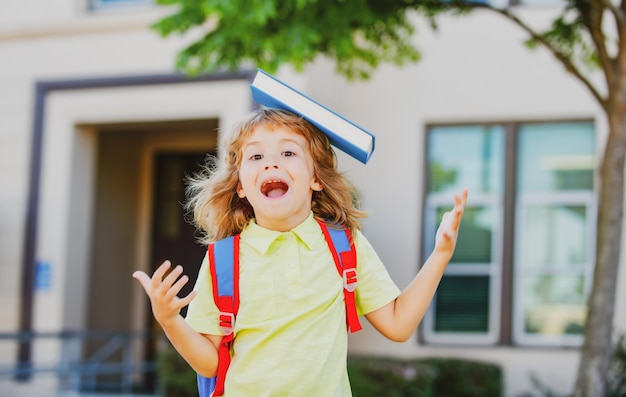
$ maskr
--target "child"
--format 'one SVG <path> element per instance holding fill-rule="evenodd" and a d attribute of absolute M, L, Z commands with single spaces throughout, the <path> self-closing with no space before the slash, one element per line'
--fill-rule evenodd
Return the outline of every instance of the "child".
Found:
<path fill-rule="evenodd" d="M 195 221 L 205 234 L 205 244 L 240 232 L 240 306 L 236 321 L 232 360 L 226 377 L 225 396 L 351 396 L 346 366 L 347 346 L 346 313 L 342 283 L 316 218 L 331 224 L 340 224 L 351 230 L 357 252 L 358 286 L 355 293 L 357 309 L 381 334 L 394 341 L 405 341 L 413 334 L 427 309 L 454 249 L 467 194 L 455 195 L 455 208 L 445 215 L 438 230 L 434 250 L 416 277 L 402 293 L 394 283 L 372 247 L 359 230 L 358 219 L 365 215 L 353 207 L 353 190 L 336 168 L 336 159 L 327 137 L 310 123 L 287 111 L 265 109 L 256 112 L 240 126 L 225 144 L 221 161 L 207 177 L 192 181 L 191 190 L 194 194 L 189 204 L 193 209 Z M 197 373 L 206 377 L 215 377 L 222 334 L 216 320 L 218 312 L 213 300 L 206 256 L 193 292 L 181 299 L 175 296 L 188 281 L 179 265 L 166 275 L 171 265 L 166 260 L 151 277 L 140 271 L 134 273 L 150 298 L 154 315 L 175 348 Z M 178 312 L 189 303 L 187 316 L 184 320 Z"/>

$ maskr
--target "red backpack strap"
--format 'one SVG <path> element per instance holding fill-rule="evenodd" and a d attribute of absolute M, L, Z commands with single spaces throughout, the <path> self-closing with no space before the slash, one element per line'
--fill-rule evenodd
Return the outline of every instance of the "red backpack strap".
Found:
<path fill-rule="evenodd" d="M 235 320 L 239 306 L 239 243 L 240 237 L 238 233 L 237 235 L 221 240 L 209 245 L 208 250 L 209 264 L 213 289 L 213 295 L 215 303 L 219 311 L 218 322 L 224 336 L 218 350 L 218 364 L 215 389 L 212 396 L 222 396 L 224 392 L 224 381 L 231 359 L 230 352 L 234 337 Z"/>
<path fill-rule="evenodd" d="M 348 330 L 353 333 L 362 329 L 358 316 L 354 292 L 357 285 L 357 264 L 356 251 L 350 230 L 346 228 L 342 228 L 338 229 L 330 228 L 321 220 L 317 220 L 320 226 L 333 257 L 338 273 L 342 277 L 344 284 L 344 297 L 346 312 L 346 318 Z"/>

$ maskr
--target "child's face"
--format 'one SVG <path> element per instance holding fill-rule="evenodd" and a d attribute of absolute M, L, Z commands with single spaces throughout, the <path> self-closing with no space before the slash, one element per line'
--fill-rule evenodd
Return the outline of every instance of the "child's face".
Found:
<path fill-rule="evenodd" d="M 311 212 L 312 192 L 322 190 L 321 186 L 314 174 L 314 165 L 306 138 L 283 126 L 270 129 L 264 126 L 257 126 L 242 148 L 242 159 L 239 171 L 239 183 L 237 191 L 240 198 L 246 197 L 253 208 L 257 224 L 271 230 L 288 231 L 304 221 Z"/>

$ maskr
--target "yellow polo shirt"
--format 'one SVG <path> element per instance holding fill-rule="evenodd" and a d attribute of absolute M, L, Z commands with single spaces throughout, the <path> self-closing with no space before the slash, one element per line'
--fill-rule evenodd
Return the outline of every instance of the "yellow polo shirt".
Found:
<path fill-rule="evenodd" d="M 342 397 L 351 396 L 346 366 L 347 348 L 347 334 L 343 287 L 343 282 L 337 271 L 329 249 L 319 226 L 311 214 L 304 222 L 289 232 L 279 232 L 262 228 L 253 221 L 241 232 L 240 249 L 240 307 L 236 318 L 232 360 L 225 382 L 225 397 L 266 397 L 291 396 Z M 357 254 L 358 284 L 355 295 L 359 315 L 370 313 L 394 300 L 400 292 L 372 247 L 361 233 L 357 232 L 354 238 Z M 217 322 L 218 311 L 214 303 L 207 260 L 205 256 L 195 288 L 199 293 L 189 306 L 186 321 L 199 333 L 221 335 Z"/>

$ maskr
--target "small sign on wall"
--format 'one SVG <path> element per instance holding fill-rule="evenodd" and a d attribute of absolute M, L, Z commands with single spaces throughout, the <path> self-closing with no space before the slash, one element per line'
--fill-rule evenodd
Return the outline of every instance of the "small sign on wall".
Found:
<path fill-rule="evenodd" d="M 38 261 L 36 264 L 35 269 L 34 286 L 36 291 L 46 291 L 50 290 L 52 283 L 52 266 L 49 262 L 45 261 Z"/>

